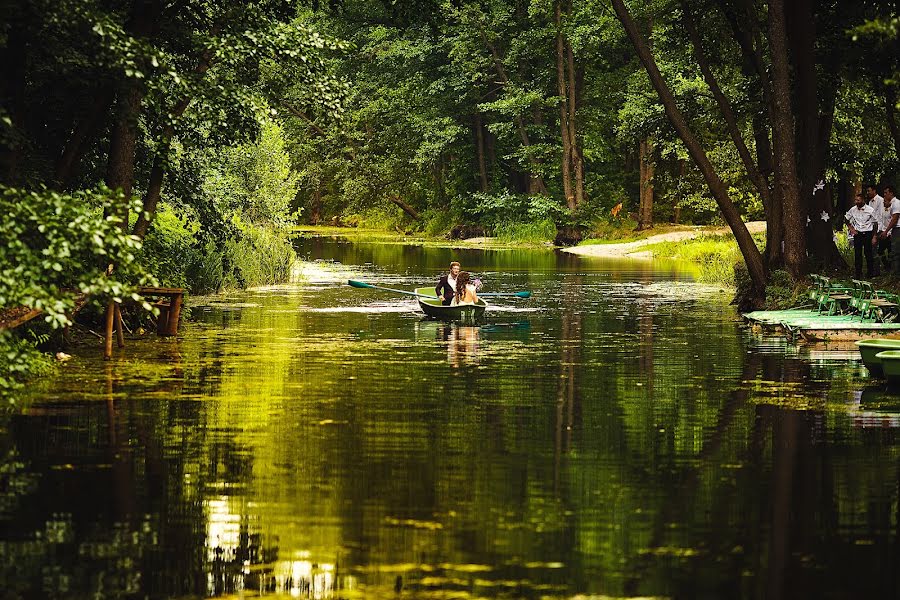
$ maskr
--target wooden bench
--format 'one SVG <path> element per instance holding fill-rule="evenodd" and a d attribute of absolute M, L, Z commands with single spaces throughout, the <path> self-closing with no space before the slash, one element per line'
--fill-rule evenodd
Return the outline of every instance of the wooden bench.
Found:
<path fill-rule="evenodd" d="M 164 299 L 153 304 L 159 311 L 159 317 L 157 323 L 157 335 L 164 337 L 177 336 L 178 328 L 185 290 L 181 288 L 139 287 L 138 293 L 146 297 L 154 297 Z"/>

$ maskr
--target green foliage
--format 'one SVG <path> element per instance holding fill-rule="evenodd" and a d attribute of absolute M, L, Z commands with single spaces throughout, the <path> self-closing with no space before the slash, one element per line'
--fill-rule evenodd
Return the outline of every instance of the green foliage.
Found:
<path fill-rule="evenodd" d="M 282 128 L 270 120 L 264 120 L 259 137 L 254 141 L 224 149 L 207 171 L 203 187 L 206 195 L 215 200 L 224 216 L 237 215 L 246 220 L 258 224 L 266 223 L 277 228 L 294 224 L 297 215 L 292 213 L 291 205 L 297 192 L 299 175 L 292 170 L 289 157 L 285 150 L 285 142 Z"/>
<path fill-rule="evenodd" d="M 179 216 L 171 206 L 163 205 L 146 239 L 141 259 L 159 280 L 169 286 L 187 287 L 192 293 L 201 294 L 219 291 L 224 288 L 240 288 L 283 283 L 289 281 L 296 256 L 285 229 L 275 228 L 269 223 L 258 225 L 242 220 L 236 215 L 233 219 L 233 230 L 221 245 L 206 237 L 199 222 L 186 216 Z"/>
<path fill-rule="evenodd" d="M 233 258 L 235 281 L 241 287 L 253 287 L 283 283 L 290 280 L 292 268 L 297 258 L 290 241 L 283 232 L 269 228 L 242 222 L 239 226 L 241 233 L 240 238 L 229 243 L 229 252 Z"/>
<path fill-rule="evenodd" d="M 563 217 L 564 209 L 558 202 L 546 196 L 536 195 L 515 194 L 505 191 L 498 194 L 475 193 L 455 201 L 454 206 L 460 218 L 468 222 L 477 223 L 489 229 L 505 226 L 518 222 L 529 222 L 537 224 L 538 229 L 545 228 L 544 222 L 555 223 Z"/>
<path fill-rule="evenodd" d="M 545 219 L 538 221 L 512 222 L 502 222 L 494 226 L 494 236 L 502 241 L 517 242 L 538 243 L 552 241 L 556 237 L 557 231 L 556 224 L 551 220 Z"/>
<path fill-rule="evenodd" d="M 43 353 L 38 350 L 34 342 L 18 337 L 12 332 L 8 330 L 0 330 L 0 410 L 15 404 L 17 395 L 28 381 L 37 376 L 45 374 L 51 371 L 54 363 Z"/>
<path fill-rule="evenodd" d="M 153 280 L 135 258 L 142 245 L 137 238 L 121 231 L 121 219 L 112 212 L 120 208 L 123 201 L 107 190 L 81 191 L 69 195 L 44 190 L 32 191 L 0 186 L 0 210 L 5 215 L 0 225 L 0 238 L 6 241 L 0 245 L 0 308 L 23 306 L 44 311 L 46 321 L 54 328 L 70 324 L 68 312 L 72 310 L 76 297 L 81 294 L 122 302 L 125 297 L 141 300 L 130 288 L 137 284 L 150 284 Z M 107 266 L 112 263 L 117 266 L 111 275 L 107 275 Z"/>

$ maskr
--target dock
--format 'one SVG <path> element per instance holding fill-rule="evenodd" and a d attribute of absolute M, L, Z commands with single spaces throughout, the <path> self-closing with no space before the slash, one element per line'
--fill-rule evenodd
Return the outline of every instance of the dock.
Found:
<path fill-rule="evenodd" d="M 900 322 L 884 322 L 869 318 L 864 318 L 857 314 L 838 314 L 832 315 L 822 314 L 817 309 L 794 309 L 750 312 L 743 315 L 744 319 L 755 331 L 781 333 L 794 340 L 812 343 L 847 342 L 876 337 L 900 338 Z"/>

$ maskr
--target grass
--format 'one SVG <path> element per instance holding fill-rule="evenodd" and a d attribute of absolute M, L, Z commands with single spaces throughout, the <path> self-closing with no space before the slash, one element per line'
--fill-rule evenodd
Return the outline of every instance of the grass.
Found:
<path fill-rule="evenodd" d="M 648 245 L 642 249 L 651 252 L 654 258 L 670 259 L 690 262 L 698 266 L 698 274 L 697 279 L 702 282 L 729 285 L 734 285 L 735 266 L 743 262 L 742 256 L 735 240 L 732 235 L 702 235 L 692 239 L 674 242 L 662 242 Z M 763 236 L 754 236 L 758 246 L 765 240 Z"/>

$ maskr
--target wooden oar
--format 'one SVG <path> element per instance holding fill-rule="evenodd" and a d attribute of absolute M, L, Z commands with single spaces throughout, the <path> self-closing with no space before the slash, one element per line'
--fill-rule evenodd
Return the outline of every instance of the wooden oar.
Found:
<path fill-rule="evenodd" d="M 437 295 L 432 295 L 422 294 L 412 291 L 391 288 L 369 284 L 361 281 L 353 280 L 348 280 L 348 284 L 352 287 L 364 289 L 366 288 L 371 289 L 377 289 L 424 298 L 436 299 Z"/>
<path fill-rule="evenodd" d="M 532 294 L 530 291 L 516 291 L 518 292 L 498 293 L 482 293 L 478 294 L 479 297 L 483 296 L 488 297 L 509 297 L 530 298 Z"/>

